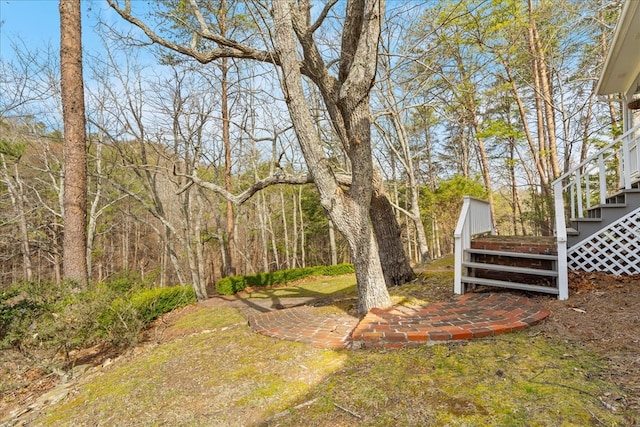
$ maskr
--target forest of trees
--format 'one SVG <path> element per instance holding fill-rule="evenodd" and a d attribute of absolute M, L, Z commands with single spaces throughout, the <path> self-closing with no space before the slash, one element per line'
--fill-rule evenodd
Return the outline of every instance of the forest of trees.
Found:
<path fill-rule="evenodd" d="M 340 184 L 330 190 L 370 198 L 377 242 L 384 242 L 374 220 L 385 213 L 384 201 L 391 201 L 405 253 L 413 264 L 450 253 L 463 194 L 489 199 L 498 231 L 503 234 L 547 235 L 552 233 L 550 183 L 618 132 L 619 104 L 597 99 L 594 90 L 621 4 L 615 0 L 389 1 L 378 24 L 381 28 L 377 53 L 365 55 L 377 68 L 375 79 L 363 60 L 361 80 L 354 83 L 360 52 L 355 46 L 367 37 L 352 35 L 384 3 L 359 1 L 291 2 L 166 0 L 150 3 L 109 0 L 109 6 L 121 16 L 119 25 L 104 21 L 83 31 L 97 31 L 103 42 L 99 50 L 86 49 L 83 56 L 88 178 L 86 265 L 91 283 L 130 274 L 160 286 L 191 284 L 201 299 L 219 278 L 228 275 L 355 261 L 348 224 L 340 224 L 319 181 L 331 178 Z M 59 52 L 36 49 L 14 38 L 11 58 L 0 57 L 0 287 L 22 280 L 59 281 L 63 278 L 64 193 L 62 113 Z M 374 171 L 353 170 L 360 156 L 358 143 L 370 133 Z M 366 129 L 356 128 L 366 122 L 352 105 L 368 104 Z M 318 153 L 309 153 L 306 138 L 322 143 Z M 338 87 L 349 93 L 333 104 L 331 94 Z M 296 107 L 296 89 L 306 102 Z M 303 59 L 301 68 L 296 65 L 296 51 Z"/>

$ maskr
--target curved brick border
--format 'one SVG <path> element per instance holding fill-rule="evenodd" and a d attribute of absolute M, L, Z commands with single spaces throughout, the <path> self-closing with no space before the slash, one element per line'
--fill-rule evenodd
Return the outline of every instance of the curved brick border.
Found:
<path fill-rule="evenodd" d="M 486 337 L 519 330 L 535 325 L 548 316 L 549 311 L 525 297 L 506 293 L 498 294 L 467 294 L 451 301 L 436 303 L 428 306 L 410 307 L 397 306 L 386 309 L 373 309 L 364 318 L 352 333 L 353 346 L 396 348 L 442 341 L 457 340 Z"/>
<path fill-rule="evenodd" d="M 249 324 L 254 331 L 263 335 L 281 339 L 308 343 L 325 348 L 337 349 L 350 347 L 350 334 L 358 324 L 359 318 L 347 315 L 328 314 L 320 312 L 318 308 L 306 306 L 302 306 L 281 310 L 276 310 L 264 313 L 255 314 L 248 317 Z"/>
<path fill-rule="evenodd" d="M 444 341 L 479 338 L 523 329 L 538 323 L 550 314 L 548 310 L 524 297 L 508 293 L 488 294 L 466 294 L 450 301 L 423 306 L 396 306 L 385 309 L 372 309 L 359 323 L 357 318 L 348 315 L 326 314 L 316 308 L 307 306 L 256 314 L 249 316 L 249 323 L 253 330 L 264 335 L 287 340 L 304 342 L 326 348 L 399 348 Z"/>

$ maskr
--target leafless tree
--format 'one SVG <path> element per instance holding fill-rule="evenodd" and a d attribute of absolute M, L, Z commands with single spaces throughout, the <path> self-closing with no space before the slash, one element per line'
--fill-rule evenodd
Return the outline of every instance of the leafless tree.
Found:
<path fill-rule="evenodd" d="M 245 58 L 275 64 L 281 71 L 281 85 L 293 125 L 310 173 L 320 194 L 320 199 L 329 216 L 348 242 L 356 270 L 359 298 L 359 309 L 362 314 L 373 307 L 387 306 L 391 303 L 387 291 L 385 278 L 392 283 L 401 283 L 414 276 L 403 254 L 399 231 L 392 209 L 380 187 L 374 194 L 374 176 L 371 152 L 369 94 L 375 78 L 379 36 L 384 12 L 384 1 L 353 0 L 346 4 L 345 18 L 342 22 L 341 48 L 337 63 L 337 77 L 330 72 L 335 68 L 322 54 L 314 38 L 317 29 L 321 27 L 336 4 L 335 0 L 327 3 L 315 19 L 311 19 L 311 4 L 307 0 L 295 1 L 274 1 L 264 8 L 257 2 L 248 4 L 266 36 L 264 45 L 252 45 L 224 37 L 213 27 L 200 4 L 195 0 L 190 1 L 189 20 L 185 23 L 194 36 L 190 40 L 204 39 L 217 44 L 213 49 L 204 45 L 180 43 L 158 32 L 135 15 L 130 1 L 109 0 L 109 4 L 126 20 L 138 27 L 155 43 L 205 63 L 225 57 Z M 315 85 L 321 94 L 325 106 L 332 120 L 334 130 L 351 164 L 351 185 L 347 190 L 339 184 L 323 149 L 323 144 L 315 130 L 304 87 L 308 83 Z"/>
<path fill-rule="evenodd" d="M 60 18 L 61 95 L 64 121 L 64 227 L 63 250 L 63 275 L 65 279 L 77 281 L 81 286 L 86 286 L 88 282 L 87 261 L 86 263 L 87 187 L 86 124 L 84 104 L 84 89 L 82 67 L 81 19 L 80 0 L 60 0 L 59 10 Z"/>

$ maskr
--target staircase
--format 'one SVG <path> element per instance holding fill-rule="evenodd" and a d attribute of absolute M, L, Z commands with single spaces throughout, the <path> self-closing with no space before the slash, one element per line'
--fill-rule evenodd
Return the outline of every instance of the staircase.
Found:
<path fill-rule="evenodd" d="M 580 217 L 574 217 L 570 219 L 572 227 L 567 229 L 569 246 L 575 245 L 585 237 L 583 236 L 589 236 L 612 224 L 620 218 L 633 212 L 640 204 L 640 183 L 636 181 L 632 183 L 631 188 L 627 189 L 622 189 L 606 197 L 605 203 L 591 207 L 586 210 L 586 216 Z"/>
<path fill-rule="evenodd" d="M 559 299 L 568 299 L 568 270 L 598 271 L 613 274 L 640 274 L 640 125 L 636 125 L 619 138 L 553 182 L 555 217 L 555 237 L 537 238 L 517 236 L 495 236 L 487 202 L 469 197 L 464 198 L 462 210 L 455 233 L 455 293 L 461 294 L 478 285 L 516 289 L 557 295 Z"/>
<path fill-rule="evenodd" d="M 465 250 L 468 261 L 462 261 L 463 269 L 467 269 L 462 281 L 468 285 L 483 285 L 516 289 L 553 294 L 557 294 L 558 290 L 555 284 L 558 274 L 556 266 L 557 260 L 557 250 L 554 238 L 513 236 L 490 236 L 474 238 L 470 248 Z"/>
<path fill-rule="evenodd" d="M 454 278 L 456 294 L 463 294 L 479 285 L 515 289 L 556 295 L 560 295 L 557 242 L 555 237 L 505 236 L 496 236 L 491 226 L 489 203 L 469 196 L 464 198 L 462 212 L 455 234 L 455 271 Z M 480 221 L 486 214 L 489 219 L 487 222 Z"/>

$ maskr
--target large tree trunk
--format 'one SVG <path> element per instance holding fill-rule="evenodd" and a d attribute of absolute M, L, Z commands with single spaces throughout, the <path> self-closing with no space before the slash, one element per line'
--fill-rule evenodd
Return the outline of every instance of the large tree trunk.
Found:
<path fill-rule="evenodd" d="M 343 61 L 340 68 L 340 88 L 334 84 L 323 66 L 307 29 L 302 28 L 304 15 L 289 1 L 273 2 L 275 38 L 282 69 L 282 85 L 296 133 L 308 167 L 319 192 L 321 203 L 338 229 L 348 242 L 356 273 L 358 292 L 358 311 L 363 314 L 373 307 L 385 307 L 392 304 L 387 290 L 369 212 L 371 206 L 373 171 L 370 138 L 369 92 L 375 73 L 377 45 L 384 6 L 375 0 L 366 5 L 360 1 L 348 2 L 343 41 Z M 294 35 L 294 26 L 292 21 L 296 21 L 296 33 L 315 69 L 319 74 L 316 81 L 334 118 L 340 121 L 333 124 L 344 145 L 352 166 L 352 182 L 349 191 L 342 191 L 327 161 L 320 138 L 315 131 L 312 118 L 305 97 Z M 360 20 L 366 16 L 367 23 Z"/>
<path fill-rule="evenodd" d="M 397 286 L 415 279 L 415 274 L 410 266 L 402 245 L 401 234 L 401 230 L 396 220 L 391 203 L 383 192 L 374 191 L 371 203 L 370 215 L 378 245 L 380 259 L 386 284 L 389 286 Z"/>
<path fill-rule="evenodd" d="M 142 29 L 156 43 L 206 63 L 224 57 L 245 58 L 272 63 L 280 68 L 281 86 L 298 140 L 310 173 L 320 194 L 321 203 L 338 229 L 347 240 L 355 266 L 359 292 L 359 309 L 362 314 L 372 307 L 384 307 L 391 304 L 383 275 L 369 211 L 371 207 L 373 168 L 370 134 L 371 119 L 369 108 L 369 94 L 375 80 L 379 39 L 385 7 L 384 0 L 350 0 L 346 2 L 337 77 L 330 72 L 336 65 L 325 64 L 325 59 L 314 39 L 316 33 L 336 2 L 327 2 L 316 22 L 311 22 L 311 5 L 309 1 L 280 0 L 269 3 L 272 19 L 268 33 L 273 35 L 273 52 L 263 51 L 224 37 L 209 25 L 196 1 L 189 1 L 189 8 L 197 22 L 199 30 L 192 35 L 197 38 L 202 37 L 224 47 L 213 48 L 206 56 L 195 46 L 178 45 L 160 36 L 140 20 L 132 17 L 130 7 L 120 8 L 115 0 L 108 0 L 109 4 L 125 19 Z M 351 188 L 346 192 L 340 187 L 323 146 L 323 141 L 316 131 L 302 80 L 302 73 L 308 78 L 304 85 L 315 85 L 321 94 L 337 138 L 349 159 L 352 173 Z"/>
<path fill-rule="evenodd" d="M 87 191 L 87 178 L 86 141 L 83 80 L 82 69 L 81 20 L 80 0 L 61 0 L 59 6 L 60 20 L 61 94 L 63 110 L 64 131 L 64 207 L 63 266 L 63 279 L 77 281 L 83 288 L 88 282 L 88 277 L 86 257 Z"/>
<path fill-rule="evenodd" d="M 230 119 L 228 103 L 228 58 L 222 58 L 220 67 L 221 75 L 221 104 L 222 126 L 222 137 L 224 146 L 225 158 L 224 178 L 225 182 L 225 188 L 228 192 L 232 192 L 232 171 L 231 152 L 230 129 Z M 223 265 L 225 276 L 232 276 L 236 274 L 235 259 L 235 224 L 234 207 L 231 201 L 228 200 L 226 206 L 226 238 L 224 241 L 225 245 L 223 249 L 225 252 L 227 262 Z M 226 22 L 227 4 L 226 0 L 222 0 L 220 3 L 219 27 L 221 35 L 226 36 Z"/>
<path fill-rule="evenodd" d="M 532 0 L 528 0 L 529 16 L 529 20 L 530 48 L 532 56 L 538 65 L 533 70 L 538 73 L 538 77 L 539 89 L 536 86 L 536 91 L 540 90 L 540 94 L 543 102 L 546 130 L 546 140 L 545 151 L 548 152 L 548 156 L 552 174 L 551 179 L 557 178 L 560 174 L 556 138 L 556 126 L 554 114 L 554 106 L 551 81 L 550 74 L 547 68 L 546 55 L 540 40 L 534 15 Z"/>

